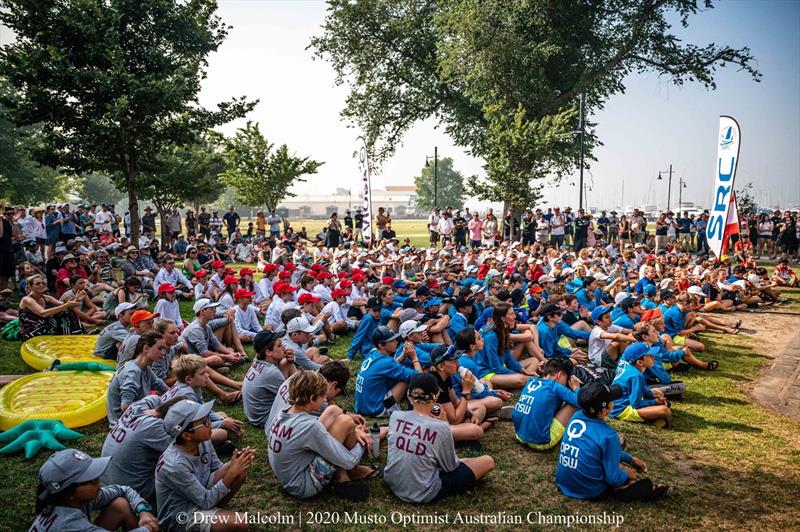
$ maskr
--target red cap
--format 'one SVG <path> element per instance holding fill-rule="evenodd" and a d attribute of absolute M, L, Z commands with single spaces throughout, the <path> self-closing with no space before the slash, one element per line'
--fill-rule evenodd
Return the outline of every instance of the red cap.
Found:
<path fill-rule="evenodd" d="M 327 278 L 332 278 L 333 276 L 330 272 L 326 271 L 320 271 L 317 275 L 316 279 L 321 280 Z"/>
<path fill-rule="evenodd" d="M 265 264 L 263 269 L 263 273 L 267 274 L 280 268 L 277 264 L 268 263 L 266 264 Z"/>
<path fill-rule="evenodd" d="M 529 290 L 530 293 L 540 293 L 543 291 L 540 285 L 533 285 Z"/>
<path fill-rule="evenodd" d="M 651 254 L 649 254 L 646 256 L 646 260 L 656 260 L 656 259 L 655 255 Z"/>
<path fill-rule="evenodd" d="M 217 269 L 217 268 L 221 268 L 225 266 L 225 263 L 222 261 L 217 260 L 217 261 L 212 262 L 212 268 Z"/>
<path fill-rule="evenodd" d="M 340 279 L 342 279 L 348 276 L 348 273 L 345 271 L 340 271 L 339 273 L 338 271 L 337 277 Z"/>
<path fill-rule="evenodd" d="M 365 280 L 365 276 L 363 274 L 359 273 L 358 274 L 354 273 L 351 278 L 352 281 L 354 282 L 361 281 Z M 346 278 L 345 280 L 342 281 L 346 281 Z"/>
<path fill-rule="evenodd" d="M 359 268 L 353 268 L 351 273 L 355 275 L 356 274 L 363 274 L 364 272 L 364 270 Z"/>
<path fill-rule="evenodd" d="M 207 276 L 208 275 L 208 271 L 203 269 L 203 270 L 196 271 L 194 275 L 195 278 L 202 278 Z"/>
<path fill-rule="evenodd" d="M 387 276 L 382 278 L 382 284 L 391 286 L 393 283 L 395 279 L 394 278 L 390 276 Z"/>
<path fill-rule="evenodd" d="M 435 289 L 440 287 L 439 283 L 436 279 L 432 279 L 427 282 L 427 283 L 428 288 Z"/>
<path fill-rule="evenodd" d="M 233 268 L 229 267 L 225 269 L 225 274 L 228 275 L 235 275 L 236 273 L 236 272 Z"/>
<path fill-rule="evenodd" d="M 161 294 L 169 292 L 173 292 L 177 289 L 176 288 L 173 284 L 169 283 L 164 283 L 159 286 L 158 290 L 158 294 Z"/>
<path fill-rule="evenodd" d="M 252 297 L 255 293 L 244 288 L 240 288 L 236 290 L 234 295 L 234 299 L 238 301 L 239 299 L 247 297 Z"/>
<path fill-rule="evenodd" d="M 142 309 L 134 312 L 131 317 L 131 324 L 136 325 L 141 322 L 153 319 L 158 317 L 161 315 L 158 313 L 152 313 L 146 310 Z"/>
<path fill-rule="evenodd" d="M 239 280 L 238 278 L 232 275 L 226 275 L 223 280 L 223 283 L 226 285 L 236 284 L 240 281 Z"/>
<path fill-rule="evenodd" d="M 239 275 L 253 275 L 255 272 L 249 268 L 245 267 L 246 268 L 242 268 L 239 272 Z"/>
<path fill-rule="evenodd" d="M 279 288 L 275 288 L 275 292 L 279 294 L 281 293 L 294 292 L 297 288 L 287 283 L 278 283 L 281 285 Z"/>
<path fill-rule="evenodd" d="M 303 304 L 312 303 L 316 303 L 320 301 L 321 299 L 317 297 L 315 297 L 310 293 L 302 293 L 298 298 L 298 303 Z"/>
<path fill-rule="evenodd" d="M 284 266 L 284 269 L 290 271 L 294 271 L 296 270 L 296 266 L 291 262 L 287 262 Z"/>
<path fill-rule="evenodd" d="M 291 278 L 292 274 L 290 271 L 288 271 L 284 270 L 284 271 L 279 272 L 278 277 L 281 279 L 287 279 Z"/>
<path fill-rule="evenodd" d="M 316 263 L 312 265 L 310 269 L 315 272 L 321 271 L 325 269 L 321 264 L 317 263 Z"/>
<path fill-rule="evenodd" d="M 335 299 L 341 296 L 347 296 L 348 292 L 346 290 L 339 288 L 337 288 L 332 291 L 332 298 Z"/>
<path fill-rule="evenodd" d="M 343 279 L 339 282 L 339 286 L 342 288 L 349 288 L 351 285 L 352 287 L 352 281 L 348 279 Z"/>
<path fill-rule="evenodd" d="M 645 311 L 641 314 L 640 321 L 644 322 L 653 320 L 661 317 L 662 313 L 660 308 L 650 309 Z"/>

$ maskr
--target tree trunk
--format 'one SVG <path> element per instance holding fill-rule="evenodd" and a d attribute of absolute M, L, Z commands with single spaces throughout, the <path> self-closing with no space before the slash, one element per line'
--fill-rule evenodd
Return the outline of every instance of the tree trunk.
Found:
<path fill-rule="evenodd" d="M 166 252 L 169 248 L 169 230 L 167 226 L 167 212 L 169 212 L 165 206 L 159 201 L 153 201 L 154 204 L 158 213 L 160 221 L 161 233 L 161 249 Z"/>
<path fill-rule="evenodd" d="M 128 204 L 131 222 L 131 235 L 130 237 L 131 245 L 138 247 L 139 236 L 140 232 L 140 219 L 138 202 L 134 185 L 134 178 L 135 174 L 133 171 L 129 171 L 125 176 L 125 180 L 128 197 Z"/>

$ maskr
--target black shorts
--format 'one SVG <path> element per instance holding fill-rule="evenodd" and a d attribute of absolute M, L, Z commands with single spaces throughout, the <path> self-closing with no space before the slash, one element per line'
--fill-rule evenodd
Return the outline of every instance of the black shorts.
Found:
<path fill-rule="evenodd" d="M 450 472 L 440 471 L 439 475 L 442 483 L 441 487 L 435 498 L 430 502 L 435 502 L 450 496 L 462 493 L 470 489 L 476 485 L 477 481 L 473 472 L 466 464 L 460 462 L 458 467 L 454 470 Z"/>

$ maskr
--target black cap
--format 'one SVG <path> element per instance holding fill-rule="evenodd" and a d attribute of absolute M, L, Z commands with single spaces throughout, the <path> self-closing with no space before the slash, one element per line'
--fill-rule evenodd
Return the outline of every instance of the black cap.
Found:
<path fill-rule="evenodd" d="M 676 294 L 673 290 L 669 289 L 665 289 L 660 291 L 660 297 L 662 300 L 667 299 L 672 297 Z"/>
<path fill-rule="evenodd" d="M 376 297 L 370 297 L 368 300 L 366 305 L 368 309 L 373 310 L 380 310 L 383 306 L 381 300 Z"/>
<path fill-rule="evenodd" d="M 588 414 L 595 415 L 605 408 L 614 400 L 622 396 L 623 391 L 619 386 L 615 385 L 609 386 L 599 381 L 591 381 L 585 385 L 581 386 L 578 396 L 578 402 L 581 408 Z"/>
<path fill-rule="evenodd" d="M 436 346 L 431 350 L 430 355 L 431 364 L 436 365 L 449 360 L 456 360 L 459 356 L 455 347 L 456 346 L 448 346 L 441 344 Z"/>
<path fill-rule="evenodd" d="M 454 302 L 454 307 L 457 309 L 465 307 L 470 307 L 474 304 L 473 303 L 465 297 L 460 296 L 459 295 Z"/>
<path fill-rule="evenodd" d="M 401 337 L 400 333 L 392 330 L 388 327 L 384 326 L 378 326 L 373 332 L 371 336 L 371 340 L 374 346 L 378 346 Z"/>
<path fill-rule="evenodd" d="M 267 345 L 274 340 L 283 337 L 286 333 L 286 329 L 278 331 L 271 331 L 263 330 L 258 332 L 253 339 L 253 347 L 257 354 L 263 352 Z"/>
<path fill-rule="evenodd" d="M 440 391 L 438 383 L 435 377 L 429 373 L 418 373 L 411 378 L 409 385 L 407 394 L 410 400 L 423 401 L 423 402 L 432 401 Z"/>
<path fill-rule="evenodd" d="M 425 296 L 430 294 L 430 289 L 425 285 L 420 285 L 416 290 L 416 296 Z"/>
<path fill-rule="evenodd" d="M 508 290 L 504 289 L 503 289 L 497 292 L 496 298 L 503 302 L 509 301 L 511 299 L 511 295 Z"/>
<path fill-rule="evenodd" d="M 637 298 L 633 297 L 626 297 L 619 303 L 619 307 L 625 310 L 629 309 L 631 307 L 637 304 L 639 300 Z"/>
<path fill-rule="evenodd" d="M 540 316 L 543 317 L 550 316 L 548 315 L 562 314 L 564 311 L 560 306 L 555 303 L 546 303 L 542 308 L 540 312 Z"/>
<path fill-rule="evenodd" d="M 403 302 L 402 309 L 406 309 L 410 308 L 415 309 L 423 305 L 415 298 L 408 298 Z"/>

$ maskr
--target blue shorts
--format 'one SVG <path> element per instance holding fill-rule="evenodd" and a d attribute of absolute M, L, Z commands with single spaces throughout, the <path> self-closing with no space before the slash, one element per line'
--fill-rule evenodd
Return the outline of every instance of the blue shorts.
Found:
<path fill-rule="evenodd" d="M 470 489 L 476 485 L 477 481 L 473 472 L 465 463 L 460 462 L 458 467 L 454 470 L 450 472 L 440 471 L 439 475 L 442 483 L 440 490 L 431 502 L 438 501 L 450 496 L 462 493 Z"/>

